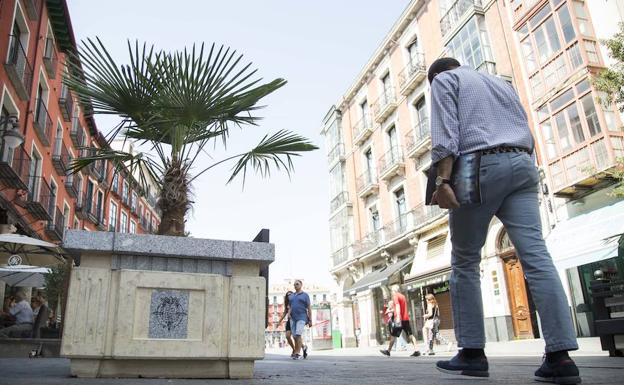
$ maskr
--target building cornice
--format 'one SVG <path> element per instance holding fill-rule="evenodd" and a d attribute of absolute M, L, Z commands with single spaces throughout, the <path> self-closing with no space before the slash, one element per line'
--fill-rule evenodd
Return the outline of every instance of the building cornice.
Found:
<path fill-rule="evenodd" d="M 355 81 L 344 95 L 336 104 L 342 113 L 351 102 L 355 95 L 362 87 L 366 85 L 376 68 L 381 62 L 395 47 L 399 39 L 408 26 L 416 17 L 417 13 L 427 0 L 413 0 L 406 8 L 398 20 L 393 26 L 380 45 L 375 51 L 372 56 L 356 78 Z"/>

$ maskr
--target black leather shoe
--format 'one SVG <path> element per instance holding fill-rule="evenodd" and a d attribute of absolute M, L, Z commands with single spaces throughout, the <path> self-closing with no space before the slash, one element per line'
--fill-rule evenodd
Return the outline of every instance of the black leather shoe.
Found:
<path fill-rule="evenodd" d="M 552 362 L 548 362 L 545 358 L 541 366 L 535 373 L 535 381 L 546 382 L 560 384 L 576 384 L 581 383 L 581 379 L 579 375 L 579 371 L 573 360 L 567 358 Z"/>
<path fill-rule="evenodd" d="M 389 351 L 390 350 L 379 350 L 381 354 L 382 353 L 384 355 L 389 356 L 391 355 Z"/>
<path fill-rule="evenodd" d="M 469 358 L 461 351 L 450 360 L 446 361 L 438 361 L 436 364 L 436 368 L 443 373 L 476 377 L 489 377 L 488 366 L 488 362 L 486 357 L 482 356 L 474 358 Z"/>

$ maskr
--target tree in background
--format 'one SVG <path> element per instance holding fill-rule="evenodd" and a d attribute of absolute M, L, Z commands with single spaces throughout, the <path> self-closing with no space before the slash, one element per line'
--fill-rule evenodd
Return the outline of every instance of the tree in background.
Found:
<path fill-rule="evenodd" d="M 609 52 L 610 57 L 614 60 L 613 64 L 595 77 L 593 83 L 597 91 L 605 93 L 600 102 L 609 106 L 612 102 L 616 104 L 620 112 L 624 112 L 624 23 L 620 23 L 618 32 L 611 38 L 603 41 Z M 624 197 L 624 158 L 618 158 L 616 167 L 611 173 L 613 178 L 615 178 L 618 182 L 616 187 L 612 194 L 619 197 Z"/>
<path fill-rule="evenodd" d="M 157 181 L 160 195 L 157 204 L 162 212 L 158 234 L 185 236 L 185 217 L 192 204 L 190 196 L 192 182 L 205 172 L 220 164 L 230 161 L 234 162 L 228 183 L 241 175 L 244 181 L 249 167 L 266 178 L 272 170 L 285 170 L 289 175 L 293 169 L 293 157 L 318 148 L 307 139 L 283 129 L 271 135 L 267 134 L 248 152 L 233 155 L 206 167 L 204 163 L 211 148 L 219 144 L 226 148 L 233 128 L 244 128 L 258 125 L 259 101 L 286 84 L 285 80 L 279 78 L 263 84 L 249 63 L 242 63 L 242 56 L 229 48 L 213 45 L 207 48 L 203 45 L 171 53 L 128 42 L 129 64 L 118 66 L 99 39 L 85 41 L 79 51 L 70 62 L 70 75 L 64 80 L 85 106 L 92 106 L 94 114 L 107 114 L 121 116 L 120 124 L 106 137 L 109 144 L 118 137 L 144 145 L 148 152 L 134 154 L 104 147 L 88 149 L 88 155 L 75 160 L 70 167 L 73 173 L 96 162 L 110 161 L 117 173 L 126 168 L 133 174 L 139 174 L 140 183 L 145 187 L 148 178 Z"/>

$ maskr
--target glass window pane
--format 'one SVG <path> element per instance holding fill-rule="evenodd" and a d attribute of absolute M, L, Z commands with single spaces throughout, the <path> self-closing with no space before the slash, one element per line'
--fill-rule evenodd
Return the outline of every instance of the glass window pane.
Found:
<path fill-rule="evenodd" d="M 545 33 L 543 28 L 539 28 L 541 29 L 536 30 L 535 35 L 536 49 L 539 54 L 540 62 L 543 63 L 547 59 L 550 54 L 549 50 L 544 33 Z"/>
<path fill-rule="evenodd" d="M 546 146 L 547 155 L 549 159 L 557 158 L 557 152 L 556 145 L 554 137 L 554 133 L 553 133 L 551 124 L 549 119 L 541 124 L 542 130 L 543 135 Z"/>
<path fill-rule="evenodd" d="M 586 40 L 583 42 L 585 43 L 585 47 L 588 57 L 589 61 L 593 63 L 599 63 L 599 60 L 596 47 L 596 43 L 592 41 Z"/>
<path fill-rule="evenodd" d="M 530 38 L 527 37 L 527 38 L 522 41 L 521 44 L 523 52 L 527 66 L 527 70 L 531 73 L 536 69 L 535 57 L 534 56 L 533 49 Z"/>
<path fill-rule="evenodd" d="M 547 34 L 551 52 L 555 52 L 561 49 L 561 47 L 555 23 L 552 17 L 549 18 L 545 23 L 546 32 Z"/>
<path fill-rule="evenodd" d="M 573 89 L 570 89 L 560 96 L 553 100 L 550 104 L 551 109 L 553 112 L 557 110 L 562 107 L 569 102 L 574 98 L 574 94 L 572 90 Z"/>
<path fill-rule="evenodd" d="M 561 26 L 566 43 L 571 42 L 575 37 L 575 33 L 570 14 L 567 5 L 563 5 L 558 11 L 558 15 Z"/>
<path fill-rule="evenodd" d="M 580 117 L 575 103 L 566 108 L 566 110 L 570 123 L 570 127 L 576 144 L 579 144 L 585 141 L 585 137 L 583 131 Z"/>
<path fill-rule="evenodd" d="M 562 151 L 565 151 L 571 147 L 570 137 L 566 121 L 564 114 L 564 110 L 555 116 L 556 123 L 560 146 Z"/>
<path fill-rule="evenodd" d="M 592 137 L 596 135 L 601 133 L 601 129 L 593 98 L 593 94 L 589 93 L 581 99 L 581 104 L 582 102 L 584 112 L 590 135 Z"/>
<path fill-rule="evenodd" d="M 529 21 L 529 25 L 533 28 L 538 25 L 539 25 L 541 21 L 545 19 L 549 14 L 551 10 L 550 5 L 546 5 L 532 17 Z"/>
<path fill-rule="evenodd" d="M 580 52 L 579 45 L 578 43 L 574 43 L 571 47 L 567 49 L 568 55 L 568 57 L 573 69 L 577 68 L 582 65 L 582 57 Z"/>
<path fill-rule="evenodd" d="M 578 83 L 577 83 L 575 87 L 578 94 L 581 94 L 588 90 L 590 86 L 588 80 L 586 79 L 582 81 Z"/>

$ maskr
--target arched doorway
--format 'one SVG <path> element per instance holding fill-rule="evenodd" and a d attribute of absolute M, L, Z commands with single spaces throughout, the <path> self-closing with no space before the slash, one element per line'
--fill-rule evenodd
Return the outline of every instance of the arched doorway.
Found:
<path fill-rule="evenodd" d="M 497 252 L 503 263 L 507 291 L 515 339 L 531 339 L 539 336 L 534 306 L 528 287 L 521 264 L 516 254 L 515 249 L 505 229 L 502 229 L 497 239 Z"/>

